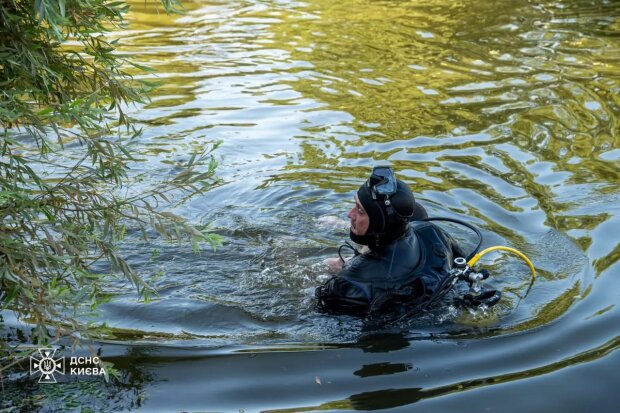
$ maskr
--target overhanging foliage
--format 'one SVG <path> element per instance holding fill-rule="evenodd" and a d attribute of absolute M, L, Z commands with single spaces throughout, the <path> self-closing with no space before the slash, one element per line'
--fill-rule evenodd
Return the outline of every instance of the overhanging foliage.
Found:
<path fill-rule="evenodd" d="M 190 240 L 195 249 L 204 241 L 215 247 L 222 240 L 207 229 L 200 230 L 188 224 L 181 218 L 162 209 L 161 204 L 171 205 L 210 188 L 214 183 L 213 176 L 216 164 L 211 152 L 218 145 L 211 145 L 202 152 L 192 155 L 177 175 L 131 196 L 121 196 L 120 187 L 126 192 L 128 166 L 134 159 L 130 143 L 140 134 L 123 108 L 134 102 L 146 102 L 149 85 L 135 80 L 126 70 L 131 66 L 148 71 L 115 53 L 116 40 L 110 40 L 110 33 L 126 24 L 123 18 L 129 7 L 124 1 L 89 0 L 0 0 L 0 310 L 9 308 L 36 326 L 34 340 L 48 342 L 51 330 L 57 338 L 62 335 L 82 336 L 90 331 L 80 320 L 79 314 L 84 309 L 95 308 L 101 301 L 100 292 L 108 275 L 92 271 L 93 264 L 104 259 L 111 264 L 115 273 L 122 274 L 142 293 L 148 293 L 149 287 L 117 251 L 116 244 L 124 237 L 127 226 L 139 228 L 148 239 L 146 228 L 154 228 L 165 237 Z M 180 4 L 174 0 L 162 0 L 166 11 L 180 11 Z M 71 156 L 65 156 L 67 141 L 72 143 Z"/>

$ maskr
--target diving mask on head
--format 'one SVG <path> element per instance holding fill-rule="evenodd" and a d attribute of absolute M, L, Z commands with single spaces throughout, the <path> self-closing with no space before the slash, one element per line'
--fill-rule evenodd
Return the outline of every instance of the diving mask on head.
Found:
<path fill-rule="evenodd" d="M 397 187 L 397 183 L 393 170 L 388 166 L 375 166 L 368 181 L 369 186 L 373 195 L 373 199 L 377 199 L 377 194 L 386 197 L 386 206 L 389 201 L 389 196 L 395 194 Z"/>
<path fill-rule="evenodd" d="M 389 166 L 375 166 L 370 176 L 360 187 L 357 192 L 357 197 L 369 218 L 369 226 L 367 232 L 363 235 L 358 235 L 351 232 L 349 237 L 358 244 L 377 247 L 388 244 L 405 233 L 409 220 L 413 215 L 415 208 L 415 200 L 413 194 L 405 182 L 396 179 L 395 174 Z"/>
<path fill-rule="evenodd" d="M 412 216 L 413 210 L 409 213 L 403 214 L 393 207 L 391 198 L 398 190 L 398 185 L 397 180 L 393 171 L 389 166 L 375 166 L 367 183 L 373 199 L 377 200 L 378 196 L 382 196 L 385 207 L 385 210 L 389 216 L 396 215 L 401 218 L 408 218 Z"/>

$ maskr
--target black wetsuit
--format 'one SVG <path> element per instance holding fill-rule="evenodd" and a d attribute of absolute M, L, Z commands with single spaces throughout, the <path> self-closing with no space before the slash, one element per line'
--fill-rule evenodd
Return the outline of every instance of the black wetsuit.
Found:
<path fill-rule="evenodd" d="M 414 302 L 421 304 L 432 298 L 448 275 L 455 257 L 465 257 L 464 253 L 453 238 L 439 227 L 429 222 L 415 221 L 410 223 L 404 235 L 382 248 L 375 248 L 371 252 L 353 257 L 338 274 L 332 277 L 316 290 L 319 307 L 324 310 L 340 313 L 366 315 L 389 309 L 391 304 Z"/>

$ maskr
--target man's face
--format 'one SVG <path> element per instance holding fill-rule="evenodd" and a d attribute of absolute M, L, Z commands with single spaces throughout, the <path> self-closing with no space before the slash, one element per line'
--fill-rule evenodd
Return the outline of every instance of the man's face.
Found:
<path fill-rule="evenodd" d="M 351 224 L 351 231 L 356 235 L 360 236 L 365 235 L 368 230 L 369 226 L 369 217 L 359 201 L 357 195 L 355 195 L 355 205 L 348 214 Z"/>

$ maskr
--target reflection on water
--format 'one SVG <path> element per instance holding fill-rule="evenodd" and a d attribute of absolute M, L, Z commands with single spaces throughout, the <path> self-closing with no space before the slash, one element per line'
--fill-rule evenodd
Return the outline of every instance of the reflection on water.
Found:
<path fill-rule="evenodd" d="M 177 210 L 195 224 L 211 223 L 229 240 L 221 250 L 194 255 L 189 248 L 166 244 L 144 245 L 130 240 L 123 246 L 133 265 L 161 290 L 158 298 L 143 306 L 120 285 L 115 298 L 102 309 L 101 318 L 117 329 L 114 341 L 212 349 L 224 346 L 247 346 L 255 356 L 285 343 L 348 345 L 355 364 L 330 359 L 329 351 L 296 352 L 314 384 L 313 363 L 331 363 L 336 389 L 304 395 L 302 381 L 291 381 L 293 400 L 266 404 L 259 384 L 226 382 L 211 402 L 189 398 L 186 404 L 170 404 L 153 395 L 151 409 L 209 408 L 226 410 L 255 405 L 279 411 L 343 409 L 374 409 L 394 407 L 503 383 L 511 389 L 540 376 L 562 383 L 565 367 L 580 364 L 608 379 L 607 372 L 594 362 L 616 350 L 618 282 L 610 276 L 618 270 L 620 209 L 618 202 L 620 175 L 620 10 L 616 1 L 377 1 L 245 1 L 186 1 L 187 14 L 171 17 L 140 1 L 132 2 L 131 25 L 122 34 L 122 52 L 156 69 L 154 74 L 140 76 L 159 82 L 151 101 L 133 112 L 146 129 L 135 149 L 145 158 L 132 168 L 136 173 L 165 174 L 192 149 L 220 139 L 220 187 Z M 316 314 L 311 291 L 326 274 L 320 262 L 333 254 L 348 232 L 342 223 L 354 190 L 377 162 L 391 164 L 432 214 L 466 219 L 482 228 L 486 246 L 504 244 L 526 252 L 541 275 L 525 297 L 529 282 L 527 266 L 514 258 L 499 254 L 485 257 L 484 264 L 492 273 L 491 287 L 503 290 L 505 299 L 489 316 L 477 317 L 442 309 L 384 332 L 369 331 L 361 320 Z M 427 364 L 419 363 L 420 342 L 438 337 L 464 341 L 468 371 L 440 373 L 446 367 L 466 362 L 444 342 L 425 350 Z M 171 381 L 183 369 L 192 374 L 186 363 L 171 362 L 157 371 Z M 268 368 L 254 359 L 244 360 L 255 380 L 260 381 Z M 206 358 L 200 365 L 233 379 L 220 360 Z M 451 225 L 448 229 L 469 246 L 468 234 Z M 250 389 L 245 402 L 232 403 L 233 393 Z M 239 353 L 232 353 L 227 360 L 240 369 Z M 615 397 L 610 393 L 597 404 L 606 407 Z M 273 355 L 272 362 L 289 363 L 287 356 Z M 589 384 L 577 379 L 573 387 L 578 392 Z M 394 348 L 381 347 L 382 341 L 403 344 Z M 410 386 L 422 374 L 422 383 Z"/>
<path fill-rule="evenodd" d="M 134 4 L 130 29 L 123 33 L 123 51 L 154 67 L 159 84 L 151 102 L 136 113 L 148 127 L 140 149 L 147 159 L 136 168 L 163 174 L 191 148 L 222 139 L 220 176 L 225 184 L 180 211 L 195 223 L 212 222 L 230 241 L 221 251 L 195 256 L 174 246 L 156 245 L 161 254 L 155 263 L 143 259 L 154 246 L 131 246 L 133 263 L 146 274 L 159 273 L 160 298 L 146 306 L 135 306 L 131 297 L 114 300 L 104 314 L 117 328 L 207 339 L 201 344 L 250 343 L 264 340 L 321 341 L 351 341 L 353 328 L 343 335 L 342 321 L 314 314 L 311 289 L 326 275 L 319 261 L 333 254 L 347 229 L 320 225 L 323 219 L 345 214 L 352 193 L 376 162 L 390 162 L 432 214 L 465 218 L 483 228 L 487 245 L 506 244 L 524 251 L 533 259 L 542 277 L 526 298 L 529 279 L 522 263 L 500 254 L 486 258 L 485 264 L 496 276 L 491 283 L 505 292 L 502 305 L 481 324 L 506 332 L 542 326 L 564 314 L 596 276 L 617 262 L 618 244 L 592 234 L 610 229 L 619 219 L 612 200 L 618 193 L 617 103 L 618 41 L 613 35 L 618 25 L 613 4 L 502 2 L 498 4 L 463 2 L 271 2 L 233 2 L 188 3 L 184 16 L 163 16 L 148 6 Z M 429 323 L 471 324 L 466 315 L 440 315 L 421 322 L 414 320 L 408 326 L 418 329 Z M 450 227 L 466 244 L 468 235 Z M 454 333 L 451 326 L 442 326 L 439 331 Z"/>
<path fill-rule="evenodd" d="M 439 397 L 457 392 L 529 378 L 551 373 L 575 364 L 596 360 L 620 347 L 620 337 L 615 337 L 614 339 L 597 348 L 576 355 L 568 359 L 539 368 L 502 375 L 469 380 L 431 388 L 422 388 L 418 387 L 412 388 L 390 389 L 354 394 L 344 400 L 326 402 L 318 406 L 300 407 L 288 409 L 277 409 L 265 411 L 273 413 L 317 411 L 340 409 L 348 409 L 364 411 L 385 409 L 407 405 L 426 399 Z"/>

